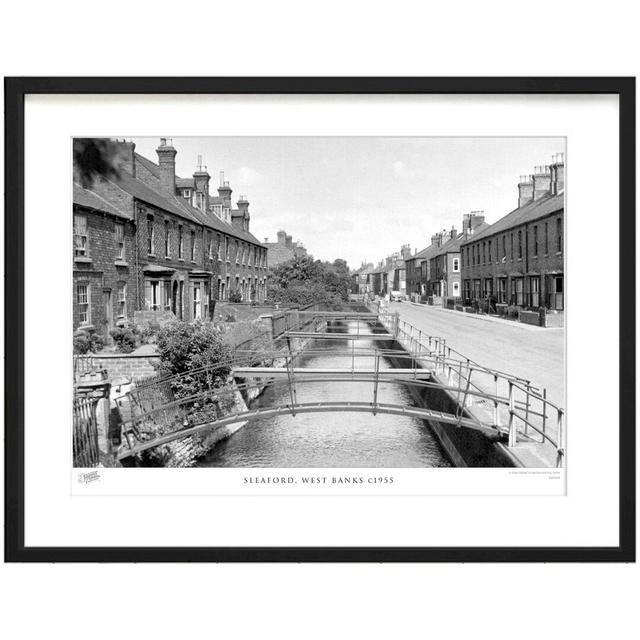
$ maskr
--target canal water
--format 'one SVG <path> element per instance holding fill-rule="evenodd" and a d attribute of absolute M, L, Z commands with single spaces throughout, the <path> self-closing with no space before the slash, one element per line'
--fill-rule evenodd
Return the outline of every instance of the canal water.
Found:
<path fill-rule="evenodd" d="M 280 416 L 254 420 L 225 440 L 220 442 L 199 462 L 199 466 L 224 467 L 444 467 L 451 464 L 425 422 L 419 419 L 401 416 L 353 412 L 323 412 Z M 326 382 L 306 382 L 297 386 L 297 403 L 331 400 L 364 401 L 373 400 L 373 382 Z M 326 349 L 326 354 L 300 357 L 296 363 L 296 367 L 331 368 L 352 367 L 351 340 L 312 340 L 307 349 Z M 379 384 L 378 402 L 411 405 L 411 398 L 406 388 L 397 384 Z M 268 389 L 252 404 L 252 408 L 290 404 L 289 389 L 284 385 Z M 358 329 L 362 333 L 371 332 L 370 326 L 353 321 L 342 329 L 354 334 Z M 357 368 L 374 368 L 374 357 L 360 357 L 355 360 Z M 375 340 L 355 340 L 355 349 L 375 347 Z M 380 369 L 391 367 L 383 358 Z"/>

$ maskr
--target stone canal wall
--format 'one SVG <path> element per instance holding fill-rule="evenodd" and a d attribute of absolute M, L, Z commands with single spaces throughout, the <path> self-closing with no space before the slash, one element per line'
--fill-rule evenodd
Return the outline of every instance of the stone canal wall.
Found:
<path fill-rule="evenodd" d="M 191 436 L 174 441 L 150 450 L 144 458 L 144 464 L 150 463 L 164 467 L 191 467 L 197 465 L 198 460 L 214 448 L 216 444 L 229 437 L 247 425 L 248 421 L 242 420 L 237 422 L 213 428 Z M 234 378 L 230 376 L 227 383 L 235 389 L 233 400 L 225 410 L 227 415 L 238 412 L 247 411 L 251 403 L 261 395 L 266 387 L 268 379 L 256 387 L 249 390 L 240 390 L 237 385 L 245 382 L 243 378 Z M 283 355 L 258 364 L 263 366 L 284 367 L 286 362 L 285 357 L 289 346 L 281 345 Z M 300 352 L 313 338 L 293 338 L 291 342 L 291 350 Z M 320 331 L 326 329 L 326 322 L 317 327 Z M 251 379 L 256 382 L 260 379 Z"/>
<path fill-rule="evenodd" d="M 425 421 L 440 443 L 453 465 L 457 467 L 507 467 L 514 466 L 512 457 L 505 455 L 504 449 L 481 432 L 466 428 L 459 428 L 452 424 L 426 419 Z M 406 388 L 417 406 L 427 408 L 452 414 L 456 414 L 457 400 L 444 389 L 406 385 Z M 408 354 L 407 357 L 399 356 L 387 357 L 393 367 L 401 368 L 413 366 L 414 361 Z M 382 341 L 378 344 L 381 348 L 406 351 L 404 346 L 391 337 L 389 341 Z M 469 411 L 463 410 L 463 417 L 470 417 Z M 435 380 L 446 385 L 446 381 L 438 380 L 437 376 L 431 376 Z M 381 323 L 378 328 L 384 328 Z"/>

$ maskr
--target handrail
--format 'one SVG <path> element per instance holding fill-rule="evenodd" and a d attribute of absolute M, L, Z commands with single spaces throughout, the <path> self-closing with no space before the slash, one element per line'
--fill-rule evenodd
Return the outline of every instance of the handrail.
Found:
<path fill-rule="evenodd" d="M 563 409 L 546 397 L 546 390 L 532 386 L 529 380 L 481 365 L 451 348 L 442 337 L 428 335 L 405 321 L 400 321 L 398 314 L 378 313 L 375 319 L 365 318 L 364 322 L 379 324 L 407 348 L 380 349 L 369 347 L 355 347 L 355 341 L 349 354 L 354 358 L 375 357 L 376 369 L 370 376 L 360 374 L 352 379 L 348 377 L 349 369 L 335 375 L 342 381 L 374 382 L 374 407 L 377 396 L 377 388 L 380 383 L 411 385 L 426 388 L 437 388 L 457 395 L 459 408 L 464 412 L 468 401 L 478 398 L 490 404 L 493 410 L 492 421 L 483 421 L 472 413 L 468 414 L 482 426 L 488 425 L 500 433 L 508 433 L 510 446 L 515 445 L 518 439 L 517 424 L 523 425 L 525 437 L 529 428 L 556 448 L 559 465 L 564 455 Z M 156 415 L 191 404 L 197 404 L 199 400 L 222 400 L 237 393 L 267 386 L 288 385 L 291 393 L 291 403 L 295 404 L 295 385 L 328 380 L 324 377 L 293 377 L 295 358 L 330 353 L 329 349 L 318 348 L 291 350 L 289 342 L 289 352 L 278 349 L 245 350 L 235 349 L 232 357 L 222 362 L 151 381 L 136 387 L 117 400 L 128 398 L 140 411 L 124 424 L 135 426 Z M 249 366 L 281 358 L 285 359 L 288 377 L 278 380 L 267 376 L 256 382 L 231 382 L 216 373 L 240 365 Z M 448 374 L 446 383 L 437 379 L 425 380 L 408 377 L 384 378 L 385 369 L 379 370 L 379 359 L 382 355 L 410 360 L 409 368 L 415 372 L 434 369 Z M 206 376 L 207 389 L 196 394 L 173 400 L 173 387 L 186 378 L 196 379 L 200 376 Z M 547 423 L 549 411 L 558 413 L 557 434 L 548 434 Z M 483 388 L 477 374 L 490 376 L 494 391 Z M 500 424 L 500 408 L 508 411 L 508 424 Z M 500 392 L 499 384 L 508 384 L 509 395 Z M 297 327 L 315 321 L 313 316 L 309 322 L 296 322 Z M 515 397 L 516 391 L 524 395 L 521 399 Z M 542 427 L 534 422 L 536 418 L 541 419 Z M 287 327 L 281 338 L 293 329 Z M 158 395 L 153 395 L 153 389 L 158 389 Z M 163 403 L 163 398 L 171 400 Z"/>
<path fill-rule="evenodd" d="M 272 378 L 255 382 L 236 383 L 232 386 L 215 387 L 165 403 L 145 412 L 132 417 L 123 424 L 142 421 L 152 415 L 207 398 L 209 393 L 215 393 L 218 400 L 227 396 L 233 397 L 239 391 L 245 391 L 266 386 L 275 387 L 279 386 L 288 387 L 290 383 L 288 376 L 283 378 Z M 452 391 L 456 391 L 458 387 L 423 379 L 408 377 L 396 377 L 390 378 L 384 376 L 385 370 L 379 370 L 378 375 L 374 374 L 370 377 L 360 376 L 349 378 L 350 370 L 345 370 L 336 381 L 343 382 L 373 382 L 379 384 L 401 384 L 409 386 L 415 386 Z M 296 385 L 328 381 L 325 376 L 306 376 L 295 380 Z M 469 391 L 468 395 L 484 398 L 494 399 L 503 404 L 508 405 L 508 398 L 494 397 L 480 391 Z"/>
<path fill-rule="evenodd" d="M 547 398 L 545 389 L 534 387 L 529 380 L 481 365 L 448 346 L 443 338 L 427 335 L 405 321 L 400 321 L 397 312 L 391 322 L 391 313 L 380 313 L 380 321 L 390 332 L 393 325 L 396 338 L 400 340 L 408 341 L 410 348 L 417 342 L 420 347 L 424 347 L 422 338 L 428 338 L 430 342 L 435 342 L 438 354 L 441 348 L 450 356 L 452 352 L 464 359 L 457 362 L 467 362 L 467 381 L 474 370 L 494 377 L 497 389 L 498 378 L 509 384 L 509 395 L 512 402 L 509 409 L 510 437 L 510 446 L 515 445 L 517 440 L 514 418 L 520 419 L 525 426 L 525 430 L 530 427 L 542 436 L 543 442 L 547 441 L 555 447 L 558 453 L 558 462 L 564 456 L 563 433 L 558 433 L 557 439 L 552 438 L 546 431 L 547 412 L 549 408 L 556 411 L 558 418 L 558 431 L 562 430 L 564 410 L 558 405 Z M 443 373 L 448 366 L 450 377 L 452 372 L 452 365 L 456 361 L 446 362 L 444 358 L 438 358 Z M 529 415 L 536 415 L 543 418 L 543 429 L 539 428 L 528 419 Z M 526 394 L 526 402 L 516 401 L 513 397 L 514 388 Z M 542 402 L 542 412 L 533 411 L 530 407 L 532 400 Z M 516 410 L 516 405 L 524 405 L 526 411 L 525 416 L 521 416 Z M 501 402 L 496 393 L 493 402 Z M 480 390 L 478 384 L 470 383 L 475 389 Z M 415 330 L 418 334 L 417 338 L 413 335 Z"/>

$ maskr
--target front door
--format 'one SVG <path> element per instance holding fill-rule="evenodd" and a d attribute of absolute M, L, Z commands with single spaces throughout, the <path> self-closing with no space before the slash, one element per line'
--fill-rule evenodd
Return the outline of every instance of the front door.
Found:
<path fill-rule="evenodd" d="M 540 281 L 539 277 L 531 277 L 530 282 L 530 298 L 531 296 L 530 305 L 533 307 L 538 307 L 540 303 L 540 290 Z"/>

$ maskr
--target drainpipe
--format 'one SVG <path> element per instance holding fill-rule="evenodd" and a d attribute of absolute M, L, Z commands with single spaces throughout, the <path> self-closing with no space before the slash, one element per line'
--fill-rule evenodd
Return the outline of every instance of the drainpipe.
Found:
<path fill-rule="evenodd" d="M 529 258 L 528 245 L 528 237 L 529 225 L 525 223 L 525 258 L 524 262 L 525 266 L 524 272 L 525 276 L 524 277 L 524 283 L 527 283 L 528 276 L 525 275 L 529 272 L 529 266 L 528 262 Z M 530 299 L 531 294 L 531 290 L 530 279 L 528 285 L 528 295 Z"/>
<path fill-rule="evenodd" d="M 139 259 L 139 239 L 138 235 L 140 226 L 138 223 L 139 213 L 139 208 L 134 202 L 134 219 L 135 233 L 134 237 L 135 243 L 135 269 L 136 291 L 136 304 L 137 310 L 140 310 L 140 285 L 139 278 L 140 280 Z"/>

